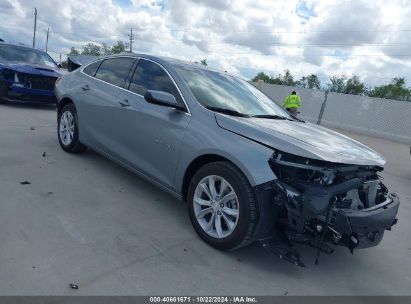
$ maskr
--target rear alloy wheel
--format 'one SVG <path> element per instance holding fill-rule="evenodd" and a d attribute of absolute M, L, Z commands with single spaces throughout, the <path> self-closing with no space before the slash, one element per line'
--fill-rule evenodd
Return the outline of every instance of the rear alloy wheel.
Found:
<path fill-rule="evenodd" d="M 69 111 L 65 111 L 61 116 L 61 118 L 59 128 L 59 133 L 62 143 L 66 146 L 70 145 L 71 144 L 74 137 L 74 118 L 71 112 Z"/>
<path fill-rule="evenodd" d="M 194 228 L 201 238 L 212 246 L 220 249 L 229 250 L 239 248 L 248 244 L 252 241 L 251 236 L 254 231 L 257 220 L 256 211 L 256 202 L 254 194 L 248 181 L 238 168 L 227 162 L 213 162 L 205 165 L 197 171 L 191 181 L 187 195 L 190 219 Z"/>
<path fill-rule="evenodd" d="M 77 112 L 74 104 L 70 103 L 65 106 L 61 111 L 58 117 L 58 136 L 59 142 L 61 146 L 66 152 L 73 153 L 80 153 L 85 151 L 86 147 L 80 143 L 78 136 L 79 131 L 78 130 Z"/>

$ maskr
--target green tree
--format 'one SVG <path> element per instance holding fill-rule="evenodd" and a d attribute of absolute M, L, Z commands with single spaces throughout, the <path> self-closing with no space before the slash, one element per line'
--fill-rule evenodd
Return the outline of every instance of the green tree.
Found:
<path fill-rule="evenodd" d="M 297 81 L 296 84 L 298 86 L 304 88 L 315 89 L 319 89 L 321 88 L 321 84 L 319 79 L 318 79 L 317 75 L 313 74 L 309 74 L 311 75 L 304 76 Z"/>
<path fill-rule="evenodd" d="M 364 95 L 367 93 L 367 89 L 366 85 L 362 82 L 360 80 L 358 76 L 354 75 L 353 76 L 348 78 L 347 76 L 341 75 L 339 76 L 332 76 L 328 84 L 328 89 L 332 92 L 343 93 L 347 94 L 360 95 Z"/>
<path fill-rule="evenodd" d="M 127 50 L 129 46 L 129 44 L 122 41 L 117 41 L 117 43 L 111 47 L 111 54 L 118 54 L 127 52 Z"/>
<path fill-rule="evenodd" d="M 253 81 L 258 81 L 258 79 L 260 79 L 267 83 L 280 85 L 295 86 L 297 82 L 295 82 L 293 77 L 290 71 L 288 69 L 286 70 L 285 70 L 283 75 L 281 74 L 276 75 L 278 76 L 269 76 L 263 72 L 259 72 L 252 80 Z"/>
<path fill-rule="evenodd" d="M 101 50 L 102 55 L 111 55 L 112 53 L 112 48 L 107 45 L 106 43 L 102 43 Z"/>
<path fill-rule="evenodd" d="M 67 55 L 67 56 L 78 55 L 81 53 L 74 47 L 71 47 L 71 48 L 68 54 Z M 64 60 L 60 62 L 60 67 L 64 69 L 67 69 L 68 67 L 68 59 Z"/>
<path fill-rule="evenodd" d="M 270 76 L 269 76 L 263 72 L 259 72 L 252 80 L 253 82 L 257 82 L 259 78 L 260 79 L 262 80 L 266 83 L 270 83 Z"/>
<path fill-rule="evenodd" d="M 287 69 L 288 70 L 284 70 L 284 75 L 279 74 L 275 77 L 272 77 L 271 79 L 272 83 L 282 85 L 291 86 L 295 86 L 296 84 L 292 75 L 290 71 Z"/>
<path fill-rule="evenodd" d="M 103 55 L 104 50 L 103 49 L 101 46 L 93 43 L 88 43 L 87 45 L 83 46 L 81 54 L 84 55 L 99 56 Z"/>
<path fill-rule="evenodd" d="M 75 47 L 71 47 L 70 52 L 69 51 L 68 55 L 80 55 L 80 53 Z"/>
<path fill-rule="evenodd" d="M 328 89 L 328 90 L 332 92 L 343 93 L 345 89 L 347 78 L 346 76 L 332 76 L 330 79 L 328 85 L 327 83 Z"/>
<path fill-rule="evenodd" d="M 279 85 L 294 86 L 296 85 L 296 83 L 290 71 L 287 69 L 288 70 L 284 70 L 284 74 L 279 74 L 276 76 L 271 76 L 269 82 L 270 83 Z"/>
<path fill-rule="evenodd" d="M 344 91 L 343 93 L 357 95 L 365 95 L 367 91 L 366 85 L 362 82 L 360 80 L 358 76 L 354 75 L 346 81 Z"/>
<path fill-rule="evenodd" d="M 411 91 L 405 85 L 405 79 L 397 77 L 392 79 L 391 83 L 387 85 L 378 86 L 371 89 L 368 95 L 371 97 L 376 97 L 388 99 L 392 99 L 404 101 L 411 101 Z"/>
<path fill-rule="evenodd" d="M 296 82 L 295 82 L 293 77 L 290 71 L 288 69 L 284 71 L 283 81 L 284 85 L 291 86 L 295 86 L 296 84 Z"/>

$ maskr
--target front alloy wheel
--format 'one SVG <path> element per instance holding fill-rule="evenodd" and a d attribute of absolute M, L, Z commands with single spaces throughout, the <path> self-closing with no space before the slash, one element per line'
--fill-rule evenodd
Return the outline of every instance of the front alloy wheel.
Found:
<path fill-rule="evenodd" d="M 198 223 L 207 234 L 212 237 L 221 239 L 231 235 L 237 226 L 239 217 L 239 202 L 236 194 L 232 187 L 225 179 L 220 176 L 214 175 L 210 175 L 203 178 L 198 184 L 194 193 L 194 212 Z"/>
<path fill-rule="evenodd" d="M 219 161 L 206 164 L 195 173 L 190 183 L 187 195 L 187 199 L 190 219 L 194 228 L 200 237 L 210 245 L 219 249 L 229 250 L 239 248 L 249 244 L 252 240 L 252 236 L 256 226 L 258 209 L 254 193 L 247 179 L 244 175 L 237 167 L 230 163 L 225 161 Z"/>

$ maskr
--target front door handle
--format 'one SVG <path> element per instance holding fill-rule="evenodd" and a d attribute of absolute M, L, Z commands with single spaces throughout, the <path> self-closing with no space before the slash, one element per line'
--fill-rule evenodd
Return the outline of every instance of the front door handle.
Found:
<path fill-rule="evenodd" d="M 130 105 L 128 100 L 126 99 L 122 99 L 124 100 L 120 100 L 118 103 L 122 106 L 120 107 L 129 107 Z"/>
<path fill-rule="evenodd" d="M 86 91 L 90 90 L 90 88 L 88 84 L 85 85 L 80 88 L 84 91 Z"/>

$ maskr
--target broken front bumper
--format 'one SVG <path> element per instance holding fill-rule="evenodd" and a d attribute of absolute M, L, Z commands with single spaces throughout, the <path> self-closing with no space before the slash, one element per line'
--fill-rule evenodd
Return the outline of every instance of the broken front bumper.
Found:
<path fill-rule="evenodd" d="M 320 160 L 306 158 L 275 150 L 268 162 L 275 175 L 276 179 L 261 185 L 254 187 L 259 207 L 259 222 L 254 234 L 254 239 L 259 240 L 264 247 L 275 253 L 280 257 L 297 265 L 303 265 L 299 254 L 292 244 L 297 243 L 303 243 L 317 249 L 316 265 L 320 252 L 332 253 L 333 249 L 329 247 L 327 243 L 344 246 L 353 253 L 354 249 L 366 248 L 378 245 L 381 241 L 385 230 L 389 230 L 397 221 L 396 216 L 399 206 L 399 200 L 396 194 L 389 193 L 381 178 L 378 174 L 384 168 L 374 165 L 362 165 L 334 163 Z"/>
<path fill-rule="evenodd" d="M 365 185 L 360 178 L 354 178 L 335 185 L 324 187 L 303 182 L 299 182 L 295 184 L 300 190 L 281 182 L 287 194 L 285 204 L 288 214 L 288 229 L 292 230 L 291 237 L 297 240 L 317 236 L 324 233 L 324 241 L 330 241 L 337 245 L 347 246 L 350 250 L 377 246 L 380 242 L 385 230 L 390 229 L 397 222 L 396 217 L 399 206 L 399 197 L 393 193 L 386 193 L 383 201 L 377 203 L 375 193 L 369 207 L 365 207 L 361 199 L 357 195 L 351 198 L 347 198 L 347 193 L 358 193 L 358 189 Z M 369 197 L 368 190 L 365 197 Z"/>
<path fill-rule="evenodd" d="M 15 84 L 10 85 L 10 89 L 5 97 L 6 100 L 13 101 L 29 102 L 50 103 L 56 103 L 57 101 L 53 90 L 47 90 L 27 88 L 21 85 Z"/>
<path fill-rule="evenodd" d="M 366 248 L 378 245 L 382 238 L 385 230 L 390 230 L 393 225 L 397 222 L 396 216 L 399 208 L 399 199 L 396 194 L 390 193 L 387 197 L 386 201 L 370 208 L 358 210 L 342 209 L 335 210 L 335 220 L 333 227 L 337 233 L 341 233 L 341 239 L 340 244 L 348 246 L 350 248 L 355 249 Z"/>
<path fill-rule="evenodd" d="M 296 265 L 304 266 L 299 254 L 292 243 L 303 243 L 315 248 L 320 252 L 330 253 L 334 250 L 324 243 L 326 242 L 347 247 L 352 253 L 354 249 L 373 247 L 379 244 L 386 230 L 390 230 L 397 221 L 396 217 L 399 206 L 399 197 L 393 193 L 385 193 L 385 201 L 380 201 L 370 208 L 354 208 L 351 202 L 348 207 L 346 199 L 337 204 L 336 198 L 350 191 L 358 189 L 363 183 L 360 179 L 352 179 L 330 187 L 320 187 L 301 182 L 298 186 L 300 190 L 276 180 L 254 187 L 259 205 L 259 222 L 254 235 L 254 239 L 260 241 L 263 247 L 280 257 Z M 318 264 L 318 255 L 316 261 Z"/>

